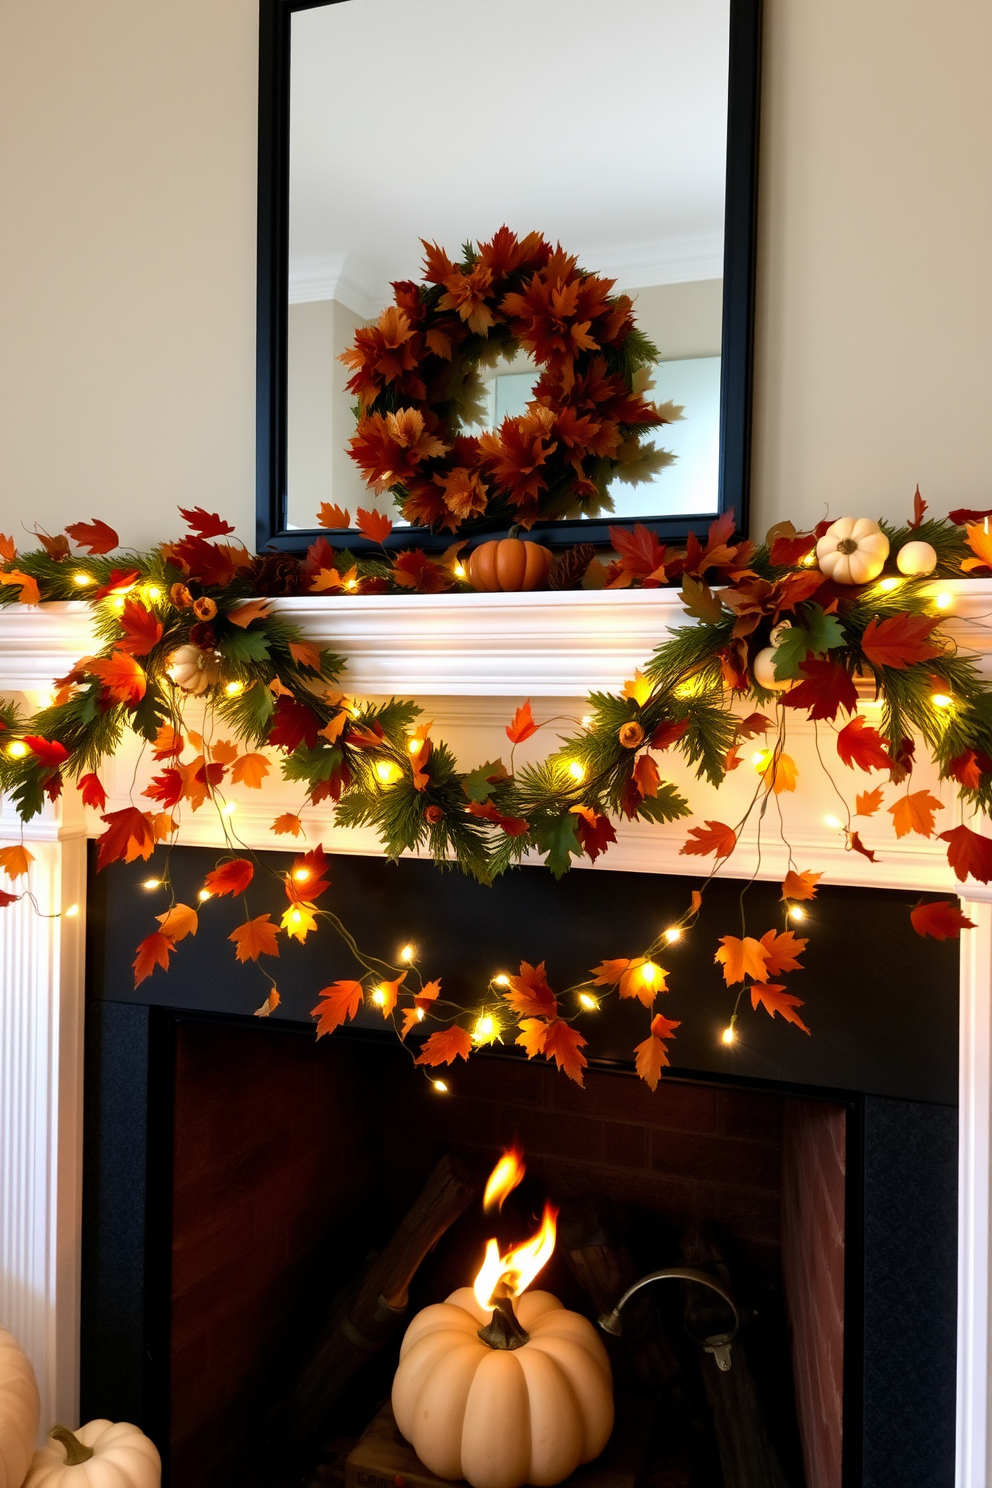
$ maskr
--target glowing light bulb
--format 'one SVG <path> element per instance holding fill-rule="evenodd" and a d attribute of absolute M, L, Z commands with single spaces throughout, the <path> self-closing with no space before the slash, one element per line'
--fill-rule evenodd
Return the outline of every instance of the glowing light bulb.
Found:
<path fill-rule="evenodd" d="M 198 893 L 198 898 L 199 902 L 204 903 L 212 897 L 211 891 L 203 887 Z"/>
<path fill-rule="evenodd" d="M 586 715 L 581 720 L 581 725 L 585 728 L 591 727 L 594 721 L 594 715 Z"/>
<path fill-rule="evenodd" d="M 756 769 L 761 770 L 766 766 L 769 758 L 769 752 L 766 750 L 758 750 L 752 756 L 752 763 Z"/>
<path fill-rule="evenodd" d="M 28 753 L 28 747 L 22 740 L 14 740 L 8 747 L 7 752 L 9 757 L 17 759 L 25 757 Z"/>
<path fill-rule="evenodd" d="M 950 609 L 954 601 L 954 595 L 947 591 L 940 591 L 935 595 L 934 600 L 935 605 L 939 610 L 944 611 Z"/>
<path fill-rule="evenodd" d="M 890 592 L 897 588 L 902 581 L 898 578 L 894 577 L 886 577 L 879 582 L 879 588 L 885 592 Z"/>
<path fill-rule="evenodd" d="M 585 777 L 585 769 L 577 760 L 569 761 L 568 768 L 569 773 L 577 783 L 581 783 Z"/>
<path fill-rule="evenodd" d="M 495 1034 L 495 1026 L 493 1018 L 488 1015 L 483 1015 L 477 1021 L 472 1036 L 475 1041 L 479 1042 L 488 1040 Z"/>
<path fill-rule="evenodd" d="M 812 567 L 816 565 L 817 561 L 817 557 L 815 548 L 808 553 L 807 553 L 801 561 L 803 566 Z"/>
<path fill-rule="evenodd" d="M 55 695 L 51 690 L 47 689 L 28 694 L 35 710 L 38 711 L 51 707 L 55 701 Z"/>
<path fill-rule="evenodd" d="M 162 598 L 162 591 L 158 586 L 150 585 L 145 588 L 145 594 L 148 600 L 152 602 L 156 602 Z"/>
<path fill-rule="evenodd" d="M 499 973 L 493 979 L 494 986 L 495 985 L 502 988 L 508 987 L 510 983 L 510 979 L 508 975 L 504 973 Z"/>
<path fill-rule="evenodd" d="M 578 1001 L 581 1007 L 588 1011 L 593 1011 L 598 1010 L 600 1005 L 596 998 L 590 994 L 584 992 L 578 994 Z"/>
<path fill-rule="evenodd" d="M 949 695 L 941 693 L 934 693 L 931 697 L 931 701 L 936 708 L 945 709 L 952 705 L 953 700 Z"/>
<path fill-rule="evenodd" d="M 842 828 L 842 822 L 834 815 L 828 815 L 824 817 L 824 822 L 827 827 L 836 830 Z"/>
<path fill-rule="evenodd" d="M 302 920 L 302 915 L 299 909 L 292 909 L 290 916 L 290 920 L 293 925 L 299 925 Z"/>
<path fill-rule="evenodd" d="M 371 995 L 373 1002 L 380 1006 L 384 1006 L 386 1001 L 386 990 L 381 986 L 374 989 Z"/>
<path fill-rule="evenodd" d="M 398 959 L 405 964 L 410 964 L 415 960 L 416 952 L 416 948 L 411 944 L 406 944 L 400 950 Z"/>
<path fill-rule="evenodd" d="M 663 975 L 662 968 L 654 962 L 649 960 L 644 963 L 639 969 L 639 973 L 642 980 L 647 986 L 653 986 Z"/>
<path fill-rule="evenodd" d="M 231 681 L 225 685 L 225 692 L 227 696 L 232 697 L 238 696 L 244 692 L 244 683 L 240 681 Z"/>
<path fill-rule="evenodd" d="M 664 935 L 666 940 L 669 944 L 673 944 L 681 939 L 683 932 L 680 927 L 674 926 L 665 930 Z"/>
<path fill-rule="evenodd" d="M 417 1019 L 419 1022 L 423 1021 L 425 1016 L 424 1009 L 419 1006 L 416 1010 Z"/>
<path fill-rule="evenodd" d="M 222 809 L 222 814 L 226 816 L 231 816 L 237 811 L 237 802 L 232 800 L 225 803 Z"/>
<path fill-rule="evenodd" d="M 108 600 L 109 605 L 112 610 L 117 613 L 121 613 L 127 600 L 123 594 L 116 594 L 110 596 Z"/>
<path fill-rule="evenodd" d="M 419 751 L 421 747 L 421 741 L 415 738 L 411 738 L 408 742 L 408 748 L 411 755 L 416 755 Z"/>
<path fill-rule="evenodd" d="M 449 1087 L 445 1081 L 441 1079 L 436 1079 L 431 1082 L 434 1090 L 440 1094 L 447 1094 L 449 1091 Z"/>
<path fill-rule="evenodd" d="M 464 565 L 460 563 L 456 563 L 453 570 L 455 577 L 459 579 L 464 579 L 466 576 L 466 570 Z"/>
<path fill-rule="evenodd" d="M 387 760 L 380 760 L 375 767 L 375 773 L 378 780 L 382 785 L 390 785 L 401 777 L 402 771 L 399 765 L 393 761 Z"/>
<path fill-rule="evenodd" d="M 161 886 L 161 880 L 156 878 L 149 878 L 143 882 L 142 887 L 147 890 L 153 890 Z"/>
<path fill-rule="evenodd" d="M 90 574 L 83 572 L 78 572 L 73 575 L 73 582 L 76 586 L 81 588 L 90 586 L 94 583 L 94 579 Z"/>
<path fill-rule="evenodd" d="M 728 1046 L 733 1044 L 736 1039 L 736 1034 L 733 1025 L 729 1025 L 722 1031 L 721 1038 L 722 1042 Z"/>
<path fill-rule="evenodd" d="M 800 906 L 794 906 L 789 909 L 789 918 L 796 922 L 801 922 L 805 920 L 806 916 L 805 912 Z"/>
<path fill-rule="evenodd" d="M 65 917 L 70 918 L 76 917 L 79 912 L 79 906 L 77 902 L 67 907 L 64 912 Z"/>
<path fill-rule="evenodd" d="M 348 590 L 353 591 L 358 587 L 358 580 L 354 578 L 351 578 L 347 580 L 346 579 L 344 587 Z"/>
<path fill-rule="evenodd" d="M 311 870 L 305 867 L 301 867 L 294 870 L 292 874 L 293 879 L 298 882 L 307 882 L 312 876 Z"/>

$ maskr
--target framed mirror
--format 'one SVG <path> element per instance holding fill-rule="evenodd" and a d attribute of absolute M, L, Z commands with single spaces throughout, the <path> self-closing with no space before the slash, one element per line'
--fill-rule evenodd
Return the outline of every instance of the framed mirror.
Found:
<path fill-rule="evenodd" d="M 317 535 L 320 504 L 386 511 L 396 525 L 388 544 L 443 549 L 452 533 L 404 524 L 389 491 L 375 495 L 347 451 L 356 423 L 348 369 L 338 358 L 393 300 L 392 282 L 422 278 L 425 238 L 458 258 L 462 244 L 487 242 L 505 224 L 521 237 L 536 230 L 631 299 L 636 324 L 659 350 L 650 398 L 682 409 L 682 417 L 650 433 L 653 444 L 673 457 L 636 485 L 613 479 L 603 492 L 614 510 L 536 525 L 531 534 L 547 545 L 608 541 L 609 525 L 643 522 L 670 543 L 704 533 L 714 516 L 733 508 L 743 532 L 748 519 L 761 0 L 627 0 L 612 8 L 594 0 L 261 0 L 259 144 L 257 546 L 301 552 Z M 524 413 L 539 372 L 524 348 L 478 369 L 483 387 L 473 415 L 476 433 Z M 358 553 L 370 546 L 360 532 L 331 534 Z M 469 535 L 506 531 L 505 520 L 479 523 Z"/>

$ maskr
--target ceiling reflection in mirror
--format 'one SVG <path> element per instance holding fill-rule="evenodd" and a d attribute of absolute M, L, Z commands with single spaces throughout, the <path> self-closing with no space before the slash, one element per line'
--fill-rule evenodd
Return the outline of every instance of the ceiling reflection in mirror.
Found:
<path fill-rule="evenodd" d="M 724 216 L 730 0 L 624 0 L 617 6 L 582 0 L 348 0 L 293 13 L 291 38 L 289 293 L 287 393 L 287 527 L 311 528 L 322 503 L 396 512 L 392 495 L 369 490 L 347 450 L 356 422 L 348 368 L 339 360 L 360 327 L 374 323 L 392 299 L 392 281 L 421 279 L 424 239 L 437 242 L 456 260 L 463 243 L 488 241 L 504 223 L 521 236 L 536 230 L 632 298 L 636 323 L 659 351 L 649 399 L 681 408 L 682 418 L 650 432 L 649 441 L 673 457 L 637 485 L 612 479 L 606 493 L 618 518 L 714 513 L 718 508 Z M 473 434 L 525 412 L 538 371 L 521 351 L 478 371 L 485 385 Z"/>

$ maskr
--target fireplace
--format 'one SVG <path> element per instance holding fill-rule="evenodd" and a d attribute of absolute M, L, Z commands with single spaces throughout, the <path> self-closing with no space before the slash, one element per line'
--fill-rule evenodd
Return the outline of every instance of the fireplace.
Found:
<path fill-rule="evenodd" d="M 456 1153 L 481 1176 L 505 1144 L 522 1142 L 533 1196 L 548 1193 L 568 1211 L 595 1196 L 617 1215 L 638 1273 L 684 1262 L 683 1240 L 702 1220 L 719 1239 L 750 1322 L 744 1334 L 787 1483 L 817 1488 L 953 1483 L 955 1378 L 956 1041 L 953 1016 L 956 946 L 911 945 L 895 933 L 904 895 L 823 889 L 803 985 L 814 1038 L 756 1015 L 729 1052 L 718 1037 L 725 994 L 708 964 L 711 935 L 686 944 L 666 1016 L 694 1003 L 696 1031 L 672 1049 L 678 1064 L 654 1095 L 630 1071 L 629 1007 L 616 1006 L 597 1025 L 585 1090 L 507 1048 L 452 1071 L 449 1095 L 438 1095 L 369 1009 L 357 1030 L 315 1043 L 308 1014 L 320 987 L 349 970 L 343 951 L 292 946 L 279 966 L 284 1017 L 251 1018 L 244 979 L 230 968 L 225 906 L 203 923 L 194 956 L 130 992 L 135 919 L 149 914 L 142 864 L 115 868 L 91 881 L 83 1279 L 83 1411 L 136 1418 L 166 1450 L 173 1488 L 273 1474 L 259 1443 L 278 1439 L 278 1402 L 320 1330 L 338 1287 L 391 1232 L 440 1154 Z M 542 870 L 524 868 L 489 889 L 439 877 L 432 865 L 349 857 L 332 862 L 335 901 L 350 925 L 401 941 L 415 934 L 451 994 L 467 1001 L 497 968 L 542 955 L 563 984 L 599 957 L 629 919 L 662 916 L 685 894 L 684 883 L 648 874 L 575 875 L 558 885 Z M 471 1211 L 451 1230 L 416 1276 L 409 1314 L 465 1281 L 481 1250 L 482 1215 Z M 387 1388 L 396 1353 L 385 1349 L 358 1380 L 347 1412 L 328 1421 L 328 1435 L 356 1438 Z M 189 898 L 214 858 L 198 849 L 177 849 L 171 861 L 178 897 Z M 696 1442 L 697 1475 L 669 1482 L 721 1483 L 712 1438 Z M 551 1291 L 576 1297 L 562 1244 L 549 1277 Z M 658 1300 L 668 1337 L 681 1338 L 680 1293 Z M 742 887 L 730 881 L 711 886 L 715 914 L 729 915 Z M 755 884 L 748 913 L 774 915 L 775 888 Z M 836 975 L 845 945 L 864 939 L 858 965 Z"/>

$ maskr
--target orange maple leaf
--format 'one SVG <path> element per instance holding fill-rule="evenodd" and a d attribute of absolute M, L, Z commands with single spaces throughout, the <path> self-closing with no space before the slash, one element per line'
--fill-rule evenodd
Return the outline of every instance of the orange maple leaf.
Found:
<path fill-rule="evenodd" d="M 293 659 L 299 666 L 319 673 L 321 666 L 321 656 L 320 649 L 311 643 L 290 641 L 288 648 Z"/>
<path fill-rule="evenodd" d="M 377 994 L 381 993 L 383 997 L 376 996 L 374 1000 L 381 1009 L 384 1019 L 391 1015 L 396 1005 L 399 989 L 408 974 L 404 971 L 394 980 L 380 982 L 375 990 Z"/>
<path fill-rule="evenodd" d="M 583 1071 L 587 1066 L 587 1060 L 580 1050 L 588 1043 L 580 1032 L 561 1019 L 555 1018 L 547 1026 L 544 1037 L 542 1053 L 549 1059 L 554 1059 L 558 1069 L 562 1071 L 580 1087 L 584 1085 Z"/>
<path fill-rule="evenodd" d="M 219 740 L 210 746 L 210 754 L 214 762 L 229 765 L 235 762 L 238 756 L 238 746 L 231 741 Z"/>
<path fill-rule="evenodd" d="M 786 875 L 782 886 L 783 890 L 781 898 L 785 900 L 808 900 L 815 897 L 817 890 L 817 885 L 822 876 L 822 872 L 816 873 L 808 870 L 800 872 L 789 870 Z"/>
<path fill-rule="evenodd" d="M 405 1041 L 409 1032 L 423 1021 L 424 1013 L 417 1005 L 402 1010 L 402 1026 L 399 1034 L 401 1042 Z"/>
<path fill-rule="evenodd" d="M 100 818 L 107 824 L 105 832 L 98 841 L 98 870 L 113 862 L 122 860 L 130 862 L 140 855 L 146 861 L 154 849 L 155 839 L 151 816 L 134 807 L 127 807 L 104 815 Z"/>
<path fill-rule="evenodd" d="M 16 586 L 20 586 L 18 602 L 25 605 L 38 605 L 40 601 L 40 592 L 37 582 L 33 577 L 18 570 L 11 570 L 7 572 L 0 572 L 0 584 Z"/>
<path fill-rule="evenodd" d="M 349 720 L 349 714 L 345 709 L 341 709 L 318 733 L 332 744 L 339 738 Z"/>
<path fill-rule="evenodd" d="M 198 928 L 198 914 L 193 908 L 183 903 L 176 903 L 163 914 L 156 916 L 162 932 L 177 942 L 191 934 L 196 935 Z"/>
<path fill-rule="evenodd" d="M 942 809 L 944 804 L 924 789 L 901 797 L 887 810 L 892 814 L 897 837 L 903 837 L 912 831 L 927 838 L 933 835 L 935 811 Z"/>
<path fill-rule="evenodd" d="M 13 537 L 0 533 L 0 561 L 9 562 L 13 562 L 17 555 L 16 545 Z"/>
<path fill-rule="evenodd" d="M 773 976 L 786 972 L 801 969 L 798 958 L 804 951 L 808 943 L 806 939 L 796 937 L 792 931 L 777 932 L 772 928 L 761 937 L 761 944 L 766 950 L 767 974 Z"/>
<path fill-rule="evenodd" d="M 869 791 L 858 793 L 856 797 L 856 815 L 863 816 L 871 816 L 879 809 L 884 798 L 884 792 L 882 786 Z"/>
<path fill-rule="evenodd" d="M 737 844 L 736 832 L 730 827 L 717 821 L 706 821 L 704 827 L 695 827 L 690 829 L 689 838 L 680 850 L 680 855 L 695 855 L 706 856 L 713 854 L 718 858 L 730 857 Z"/>
<path fill-rule="evenodd" d="M 652 1091 L 656 1089 L 661 1077 L 661 1069 L 670 1065 L 665 1040 L 673 1036 L 675 1030 L 681 1026 L 679 1021 L 669 1021 L 659 1014 L 652 1020 L 649 1037 L 634 1047 L 636 1074 L 647 1083 Z"/>
<path fill-rule="evenodd" d="M 641 957 L 632 961 L 620 977 L 619 992 L 621 999 L 638 998 L 645 1007 L 651 1007 L 658 993 L 667 991 L 667 972 L 648 958 Z"/>
<path fill-rule="evenodd" d="M 393 528 L 392 520 L 380 512 L 367 510 L 359 507 L 356 513 L 356 523 L 361 532 L 371 540 L 382 544 Z"/>
<path fill-rule="evenodd" d="M 144 696 L 146 688 L 146 674 L 138 662 L 129 653 L 114 650 L 109 658 L 90 658 L 84 668 L 102 682 L 105 695 L 115 701 L 134 707 Z"/>
<path fill-rule="evenodd" d="M 137 949 L 137 956 L 132 964 L 134 972 L 134 986 L 136 987 L 153 973 L 156 966 L 160 966 L 167 971 L 169 967 L 169 957 L 176 947 L 171 936 L 159 931 L 153 933 L 141 942 Z"/>
<path fill-rule="evenodd" d="M 262 954 L 278 957 L 280 953 L 276 940 L 276 927 L 271 922 L 271 916 L 267 913 L 249 920 L 244 924 L 236 928 L 228 937 L 236 946 L 236 957 L 238 961 L 256 960 Z"/>
<path fill-rule="evenodd" d="M 153 744 L 153 758 L 157 761 L 176 757 L 182 753 L 185 746 L 182 734 L 175 731 L 171 725 L 165 724 L 160 726 Z"/>
<path fill-rule="evenodd" d="M 219 896 L 241 894 L 247 887 L 253 878 L 253 865 L 247 860 L 239 858 L 226 862 L 206 875 L 204 886 L 210 894 Z"/>
<path fill-rule="evenodd" d="M 629 957 L 610 960 L 604 960 L 596 967 L 591 970 L 590 974 L 593 979 L 593 985 L 597 986 L 612 985 L 617 985 L 623 974 L 630 965 Z"/>
<path fill-rule="evenodd" d="M 643 752 L 637 759 L 632 772 L 634 780 L 642 796 L 653 798 L 657 797 L 660 781 L 660 773 L 656 763 L 651 755 Z"/>
<path fill-rule="evenodd" d="M 766 972 L 767 950 L 761 942 L 751 937 L 738 938 L 731 936 L 721 937 L 720 946 L 714 957 L 715 962 L 723 964 L 723 972 L 727 986 L 743 981 L 746 975 L 757 981 L 763 981 Z"/>
<path fill-rule="evenodd" d="M 284 813 L 274 820 L 271 830 L 276 834 L 291 834 L 297 837 L 303 834 L 303 824 L 298 814 L 290 813 Z"/>
<path fill-rule="evenodd" d="M 414 1064 L 433 1066 L 452 1063 L 458 1057 L 467 1060 L 472 1050 L 472 1040 L 468 1032 L 457 1024 L 449 1028 L 435 1032 L 428 1038 Z"/>
<path fill-rule="evenodd" d="M 765 783 L 766 789 L 770 789 L 775 795 L 795 791 L 798 774 L 798 770 L 794 761 L 788 754 L 782 753 L 776 758 L 774 754 L 770 755 L 766 763 L 758 769 Z"/>
<path fill-rule="evenodd" d="M 350 512 L 336 504 L 322 502 L 317 517 L 318 525 L 327 529 L 340 530 L 349 528 L 351 524 Z"/>
<path fill-rule="evenodd" d="M 703 900 L 702 893 L 698 890 L 691 891 L 691 907 L 690 912 L 697 915 L 701 908 Z"/>
<path fill-rule="evenodd" d="M 264 781 L 271 769 L 271 764 L 267 757 L 259 753 L 248 753 L 233 763 L 231 777 L 234 783 L 243 784 L 249 788 L 261 788 Z"/>
<path fill-rule="evenodd" d="M 426 1010 L 432 1002 L 438 998 L 441 988 L 441 980 L 438 978 L 425 983 L 415 995 L 415 1006 Z"/>
<path fill-rule="evenodd" d="M 784 986 L 754 982 L 750 988 L 752 1005 L 755 1010 L 761 1004 L 774 1019 L 776 1013 L 808 1034 L 810 1030 L 804 1023 L 796 1010 L 803 1005 L 802 1000 L 786 992 Z"/>
<path fill-rule="evenodd" d="M 535 967 L 522 960 L 519 975 L 509 977 L 509 989 L 502 995 L 518 1015 L 554 1016 L 556 1009 L 556 999 L 547 982 L 544 961 Z"/>
<path fill-rule="evenodd" d="M 523 1020 L 518 1024 L 519 1032 L 514 1042 L 524 1048 L 528 1059 L 531 1059 L 543 1052 L 546 1033 L 549 1026 L 547 1022 L 539 1018 L 528 1018 Z"/>
<path fill-rule="evenodd" d="M 269 601 L 265 599 L 254 599 L 228 611 L 227 618 L 230 622 L 244 629 L 256 619 L 263 618 L 269 614 Z"/>
<path fill-rule="evenodd" d="M 259 1017 L 267 1017 L 271 1015 L 281 1003 L 281 997 L 277 989 L 273 987 L 266 998 L 260 1006 L 254 1010 L 254 1016 Z"/>
<path fill-rule="evenodd" d="M 513 744 L 521 742 L 535 733 L 538 727 L 533 718 L 530 702 L 529 698 L 522 706 L 517 709 L 511 722 L 506 728 L 505 733 Z"/>
<path fill-rule="evenodd" d="M 957 905 L 947 899 L 918 904 L 911 912 L 910 918 L 914 931 L 922 937 L 930 936 L 940 941 L 959 938 L 961 929 L 976 928 L 975 923 L 965 916 Z"/>
<path fill-rule="evenodd" d="M 320 991 L 318 995 L 322 1000 L 311 1012 L 311 1016 L 318 1018 L 317 1037 L 319 1038 L 334 1031 L 345 1022 L 354 1018 L 362 1005 L 364 989 L 361 982 L 350 980 L 341 980 Z"/>
<path fill-rule="evenodd" d="M 118 648 L 135 656 L 146 656 L 161 639 L 163 634 L 163 623 L 144 605 L 133 599 L 127 599 L 119 621 L 126 634 L 116 643 Z"/>
<path fill-rule="evenodd" d="M 879 621 L 877 617 L 872 618 L 862 636 L 861 649 L 868 660 L 875 666 L 902 669 L 915 663 L 925 661 L 942 654 L 942 645 L 929 639 L 931 633 L 941 622 L 941 618 L 901 613 Z"/>
<path fill-rule="evenodd" d="M 30 863 L 34 860 L 33 855 L 22 845 L 14 845 L 0 849 L 0 865 L 11 880 L 28 874 Z"/>

